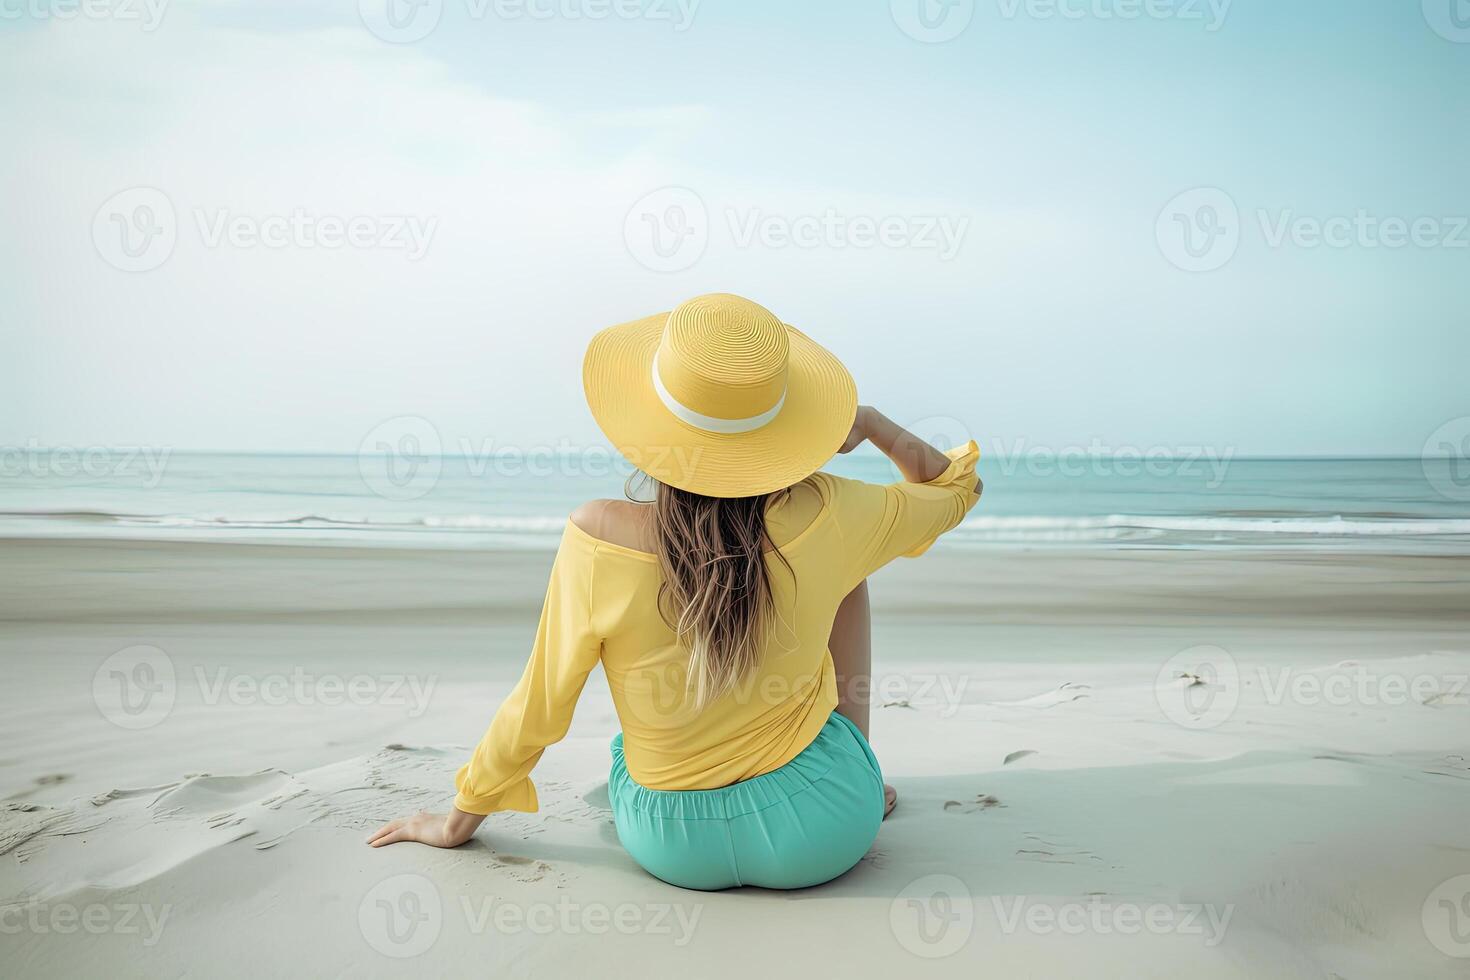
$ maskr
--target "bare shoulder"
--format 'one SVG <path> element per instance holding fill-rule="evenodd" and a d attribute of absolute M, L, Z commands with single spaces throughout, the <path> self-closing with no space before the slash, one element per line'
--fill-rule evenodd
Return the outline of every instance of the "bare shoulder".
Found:
<path fill-rule="evenodd" d="M 598 499 L 583 503 L 572 512 L 570 519 L 577 527 L 592 537 L 617 545 L 637 550 L 647 550 L 648 515 L 649 505 L 626 500 Z"/>

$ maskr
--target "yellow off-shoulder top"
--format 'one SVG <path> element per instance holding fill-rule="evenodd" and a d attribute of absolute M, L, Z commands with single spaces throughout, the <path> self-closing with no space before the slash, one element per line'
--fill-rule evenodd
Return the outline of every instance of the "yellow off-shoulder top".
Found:
<path fill-rule="evenodd" d="M 921 555 L 937 537 L 957 525 L 979 499 L 978 448 L 973 441 L 950 452 L 947 471 L 928 483 L 871 484 L 818 472 L 796 486 L 768 510 L 767 529 L 785 561 L 768 557 L 777 615 L 756 672 L 732 692 L 697 711 L 686 682 L 687 653 L 656 607 L 661 574 L 654 555 L 597 539 L 569 521 L 557 552 L 528 665 L 468 762 L 458 771 L 456 808 L 479 815 L 504 810 L 535 811 L 539 805 L 530 774 L 546 747 L 565 736 L 587 676 L 601 661 L 623 730 L 625 758 L 631 777 L 642 786 L 664 791 L 718 788 L 775 770 L 790 761 L 813 741 L 837 703 L 836 681 L 827 643 L 838 605 L 863 579 L 896 557 Z"/>

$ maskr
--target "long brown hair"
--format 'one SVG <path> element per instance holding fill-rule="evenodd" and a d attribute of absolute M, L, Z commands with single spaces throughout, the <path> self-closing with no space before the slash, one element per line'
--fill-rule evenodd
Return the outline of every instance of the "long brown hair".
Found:
<path fill-rule="evenodd" d="M 690 652 L 688 684 L 696 706 L 703 707 L 731 690 L 753 671 L 776 614 L 766 554 L 768 549 L 790 571 L 788 562 L 772 545 L 766 529 L 766 508 L 787 490 L 749 497 L 721 498 L 704 496 L 656 482 L 652 521 L 656 551 L 663 578 L 659 594 L 659 611 Z"/>

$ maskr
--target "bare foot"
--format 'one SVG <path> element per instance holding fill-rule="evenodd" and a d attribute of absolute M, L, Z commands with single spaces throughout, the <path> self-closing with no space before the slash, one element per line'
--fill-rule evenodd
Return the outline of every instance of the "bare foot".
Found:
<path fill-rule="evenodd" d="M 883 815 L 885 820 L 892 813 L 896 806 L 897 800 L 897 794 L 895 788 L 888 784 L 883 785 L 885 806 Z"/>

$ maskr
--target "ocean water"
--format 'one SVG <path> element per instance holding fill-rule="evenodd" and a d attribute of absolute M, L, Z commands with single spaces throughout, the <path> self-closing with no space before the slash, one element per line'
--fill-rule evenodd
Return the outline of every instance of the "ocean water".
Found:
<path fill-rule="evenodd" d="M 568 514 L 581 500 L 623 494 L 629 468 L 604 452 L 490 456 L 234 455 L 110 449 L 85 458 L 10 454 L 0 461 L 0 536 L 95 536 L 487 548 L 553 547 Z M 1397 550 L 1470 554 L 1470 467 L 1459 459 L 1121 459 L 1082 457 L 988 456 L 980 464 L 985 496 L 970 517 L 941 543 L 946 547 L 1292 548 Z M 857 453 L 832 460 L 829 471 L 881 483 L 898 477 L 882 456 Z"/>

